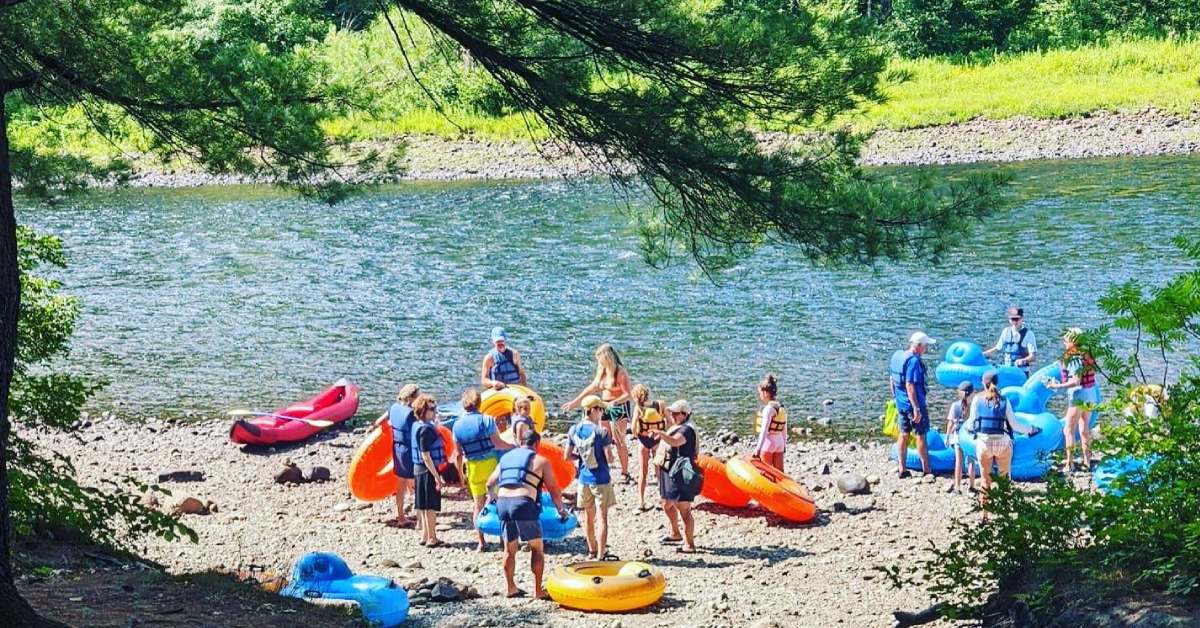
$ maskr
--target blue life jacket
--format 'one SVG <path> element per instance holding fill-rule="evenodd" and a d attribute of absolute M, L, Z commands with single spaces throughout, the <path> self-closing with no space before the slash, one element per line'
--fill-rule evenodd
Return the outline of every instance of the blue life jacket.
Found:
<path fill-rule="evenodd" d="M 908 370 L 912 360 L 916 360 L 920 369 L 925 372 L 924 364 L 918 355 L 910 351 L 895 351 L 889 363 L 889 371 L 893 385 L 894 397 L 899 410 L 910 410 L 911 406 L 906 387 L 907 382 L 905 374 Z M 927 378 L 923 377 L 918 394 L 918 400 L 924 400 L 927 395 Z"/>
<path fill-rule="evenodd" d="M 398 444 L 402 450 L 406 450 L 410 449 L 413 423 L 415 422 L 415 417 L 410 407 L 400 402 L 392 403 L 389 409 L 389 422 L 393 430 L 393 441 Z"/>
<path fill-rule="evenodd" d="M 506 384 L 517 384 L 520 380 L 520 372 L 514 361 L 512 349 L 506 348 L 504 352 L 500 352 L 493 348 L 490 352 L 493 364 L 491 366 L 489 372 L 489 378 L 494 381 L 504 382 Z"/>
<path fill-rule="evenodd" d="M 471 412 L 461 417 L 454 423 L 453 430 L 454 438 L 462 449 L 466 458 L 472 461 L 484 459 L 494 455 L 495 447 L 490 434 L 485 434 L 483 422 L 487 418 L 477 412 Z"/>
<path fill-rule="evenodd" d="M 501 456 L 499 463 L 500 472 L 497 486 L 504 488 L 521 488 L 522 484 L 530 486 L 536 490 L 540 490 L 543 482 L 543 477 L 529 470 L 536 456 L 536 452 L 526 447 L 519 447 L 510 450 Z M 529 480 L 529 475 L 536 479 L 536 483 Z"/>
<path fill-rule="evenodd" d="M 418 472 L 425 469 L 420 442 L 423 435 L 429 431 L 433 431 L 435 438 L 434 446 L 430 452 L 435 467 L 439 467 L 444 464 L 446 460 L 444 444 L 439 433 L 433 424 L 426 422 L 422 422 L 413 429 L 411 445 L 412 460 Z"/>
<path fill-rule="evenodd" d="M 516 427 L 519 423 L 525 425 L 531 431 L 536 432 L 536 427 L 531 417 L 525 417 L 514 415 L 511 418 L 514 435 L 516 432 Z"/>
<path fill-rule="evenodd" d="M 1029 354 L 1028 348 L 1024 343 L 1028 328 L 1023 326 L 1018 335 L 1014 340 L 1009 330 L 1009 340 L 1002 344 L 1002 351 L 1005 357 L 1005 365 L 1015 366 L 1016 360 L 1026 358 Z M 1028 364 L 1018 368 L 1023 368 L 1028 369 Z"/>
<path fill-rule="evenodd" d="M 1010 429 L 1007 419 L 1008 400 L 1001 394 L 998 404 L 994 405 L 982 397 L 976 407 L 976 420 L 974 426 L 976 432 L 989 435 L 1010 434 Z"/>

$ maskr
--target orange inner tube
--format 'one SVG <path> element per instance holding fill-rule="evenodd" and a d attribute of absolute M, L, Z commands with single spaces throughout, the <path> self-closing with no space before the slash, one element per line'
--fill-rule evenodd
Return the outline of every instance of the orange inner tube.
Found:
<path fill-rule="evenodd" d="M 576 474 L 576 470 L 574 464 L 565 458 L 565 451 L 556 444 L 543 440 L 538 443 L 537 453 L 548 460 L 557 485 L 560 489 L 564 489 L 574 481 Z"/>
<path fill-rule="evenodd" d="M 395 494 L 397 487 L 397 477 L 394 473 L 393 456 L 393 431 L 389 422 L 385 420 L 367 434 L 366 439 L 355 452 L 351 460 L 347 476 L 349 487 L 353 496 L 362 501 L 380 501 L 388 498 Z M 439 425 L 437 429 L 445 449 L 447 461 L 451 460 L 455 452 L 455 446 L 450 428 Z M 441 465 L 443 473 L 449 463 Z"/>
<path fill-rule="evenodd" d="M 701 495 L 713 502 L 730 508 L 743 508 L 749 505 L 751 499 L 747 494 L 732 483 L 727 474 L 725 463 L 714 457 L 700 454 L 697 459 L 698 466 L 704 474 L 704 480 L 701 491 Z"/>
<path fill-rule="evenodd" d="M 816 505 L 805 488 L 786 475 L 760 460 L 744 457 L 730 459 L 726 464 L 728 476 L 732 483 L 764 507 L 783 518 L 798 523 L 804 523 L 813 520 L 817 513 Z"/>

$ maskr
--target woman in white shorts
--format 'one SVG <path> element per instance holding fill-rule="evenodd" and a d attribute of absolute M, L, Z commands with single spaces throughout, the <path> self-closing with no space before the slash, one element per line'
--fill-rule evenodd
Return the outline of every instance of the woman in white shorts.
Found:
<path fill-rule="evenodd" d="M 787 438 L 787 412 L 777 400 L 777 377 L 772 373 L 768 373 L 758 385 L 758 395 L 764 406 L 756 417 L 755 430 L 758 435 L 757 443 L 754 456 L 784 473 L 784 454 Z"/>
<path fill-rule="evenodd" d="M 998 390 L 996 370 L 990 370 L 983 375 L 983 391 L 972 400 L 968 425 L 976 440 L 975 444 L 982 479 L 981 504 L 985 503 L 987 491 L 991 488 L 991 474 L 993 462 L 998 466 L 1000 476 L 1010 477 L 1013 451 L 1013 443 L 1010 433 L 1014 431 L 1034 437 L 1041 432 L 1041 428 L 1028 426 L 1015 420 L 1011 404 Z"/>

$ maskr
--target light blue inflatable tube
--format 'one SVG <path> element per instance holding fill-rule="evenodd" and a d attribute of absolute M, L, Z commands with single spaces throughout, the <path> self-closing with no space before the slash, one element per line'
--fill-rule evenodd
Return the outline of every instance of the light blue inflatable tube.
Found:
<path fill-rule="evenodd" d="M 566 538 L 578 527 L 578 520 L 574 512 L 570 512 L 566 521 L 561 520 L 551 498 L 548 493 L 542 492 L 540 496 L 541 511 L 539 519 L 542 529 L 543 539 L 547 541 L 556 541 Z M 481 513 L 475 518 L 475 527 L 486 536 L 501 537 L 501 523 L 498 516 L 496 503 L 489 503 Z"/>
<path fill-rule="evenodd" d="M 1118 488 L 1114 488 L 1113 484 L 1119 479 L 1123 478 L 1128 482 L 1139 482 L 1149 468 L 1153 461 L 1129 457 L 1121 457 L 1117 458 L 1105 458 L 1098 463 L 1093 473 L 1093 480 L 1096 487 L 1102 492 L 1116 496 L 1120 496 L 1123 492 Z"/>
<path fill-rule="evenodd" d="M 938 382 L 945 386 L 955 388 L 963 381 L 971 381 L 978 391 L 982 386 L 982 374 L 994 368 L 999 372 L 1001 391 L 1012 405 L 1015 419 L 1024 424 L 1041 428 L 1041 433 L 1034 437 L 1013 434 L 1014 446 L 1011 477 L 1018 480 L 1033 480 L 1042 478 L 1050 465 L 1049 456 L 1064 446 L 1063 423 L 1058 416 L 1046 409 L 1049 401 L 1055 394 L 1065 394 L 1065 389 L 1051 390 L 1044 384 L 1043 379 L 1059 380 L 1059 367 L 1057 363 L 1046 365 L 1026 380 L 1023 371 L 1014 367 L 993 367 L 987 365 L 980 346 L 967 342 L 954 342 L 947 350 L 947 360 L 935 369 Z M 953 473 L 954 451 L 946 446 L 944 436 L 931 430 L 927 437 L 931 470 L 935 473 Z M 965 420 L 958 434 L 964 456 L 976 459 L 976 441 L 967 430 L 968 426 Z M 911 439 L 906 455 L 905 466 L 910 469 L 921 470 L 920 460 L 913 443 L 915 439 Z M 1089 425 L 1094 428 L 1099 414 L 1094 411 L 1089 419 Z M 894 444 L 889 455 L 894 461 L 899 453 Z M 1013 385 L 1003 386 L 1006 381 L 1020 383 Z"/>
<path fill-rule="evenodd" d="M 288 584 L 281 591 L 282 595 L 303 599 L 325 599 L 348 600 L 358 603 L 365 618 L 372 623 L 387 628 L 398 626 L 406 619 L 409 609 L 408 593 L 389 578 L 369 575 L 354 575 L 343 560 L 336 553 L 314 552 L 302 556 L 294 566 Z"/>

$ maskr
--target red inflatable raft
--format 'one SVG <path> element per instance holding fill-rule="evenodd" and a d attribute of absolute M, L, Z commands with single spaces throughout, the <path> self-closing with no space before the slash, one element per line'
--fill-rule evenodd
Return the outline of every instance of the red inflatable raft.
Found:
<path fill-rule="evenodd" d="M 267 415 L 236 421 L 230 431 L 230 440 L 236 443 L 258 445 L 299 442 L 308 438 L 327 427 L 324 422 L 340 423 L 354 416 L 358 409 L 359 389 L 356 385 L 341 381 L 306 402 L 295 403 L 278 409 Z M 323 422 L 315 426 L 313 421 Z"/>

